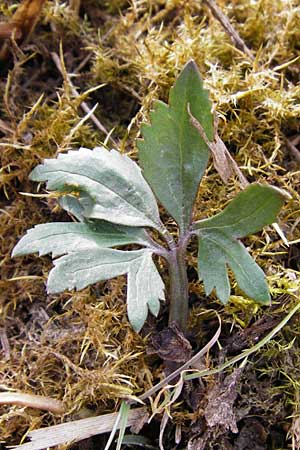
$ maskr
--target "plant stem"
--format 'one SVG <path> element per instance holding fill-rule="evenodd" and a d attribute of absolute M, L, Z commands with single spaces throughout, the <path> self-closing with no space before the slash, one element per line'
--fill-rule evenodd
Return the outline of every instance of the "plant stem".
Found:
<path fill-rule="evenodd" d="M 167 260 L 168 260 L 169 251 L 164 247 L 159 244 L 148 234 L 147 235 L 148 243 L 147 247 L 151 250 L 156 254 L 163 257 Z"/>
<path fill-rule="evenodd" d="M 174 240 L 172 235 L 169 232 L 163 223 L 161 221 L 161 225 L 159 230 L 162 236 L 170 249 L 170 250 L 174 250 L 176 248 L 176 244 Z"/>
<path fill-rule="evenodd" d="M 188 283 L 185 257 L 186 251 L 187 239 L 183 238 L 178 243 L 177 247 L 169 252 L 169 256 L 168 260 L 169 264 L 170 288 L 170 300 L 169 321 L 169 325 L 175 321 L 182 331 L 185 332 L 187 326 L 188 312 Z"/>

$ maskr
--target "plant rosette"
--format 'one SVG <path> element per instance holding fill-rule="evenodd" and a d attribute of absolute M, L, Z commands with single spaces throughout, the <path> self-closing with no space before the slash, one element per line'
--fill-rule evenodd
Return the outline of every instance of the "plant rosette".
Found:
<path fill-rule="evenodd" d="M 59 205 L 74 217 L 75 222 L 51 223 L 36 225 L 18 242 L 13 251 L 13 257 L 37 252 L 41 255 L 51 254 L 54 259 L 54 268 L 50 271 L 47 283 L 47 293 L 56 293 L 73 289 L 82 289 L 89 285 L 121 275 L 127 274 L 127 308 L 129 321 L 137 332 L 141 330 L 147 318 L 148 310 L 157 317 L 161 303 L 165 298 L 165 286 L 153 259 L 154 254 L 163 257 L 169 269 L 170 282 L 169 303 L 169 323 L 176 322 L 184 332 L 188 318 L 188 280 L 185 260 L 187 244 L 194 234 L 198 239 L 198 263 L 199 279 L 203 281 L 206 295 L 210 295 L 214 289 L 221 303 L 227 303 L 230 295 L 229 266 L 240 289 L 250 298 L 261 304 L 270 304 L 270 295 L 264 272 L 256 263 L 239 239 L 256 232 L 273 223 L 284 201 L 284 195 L 280 190 L 271 186 L 255 183 L 248 186 L 242 191 L 216 216 L 193 222 L 193 210 L 200 183 L 208 164 L 211 151 L 209 144 L 214 138 L 213 116 L 207 92 L 203 88 L 198 68 L 192 60 L 184 68 L 170 92 L 169 105 L 157 100 L 150 115 L 151 123 L 142 125 L 142 140 L 138 140 L 139 158 L 142 169 L 127 156 L 115 150 L 110 151 L 101 146 L 91 149 L 83 148 L 60 155 L 55 159 L 47 159 L 31 172 L 30 179 L 39 182 L 46 182 L 47 190 L 60 192 Z M 160 218 L 158 204 L 162 205 L 178 225 L 179 236 L 176 242 Z M 158 235 L 165 241 L 163 245 L 154 237 Z M 135 250 L 128 250 L 129 244 L 135 244 Z M 127 249 L 121 249 L 125 244 Z"/>

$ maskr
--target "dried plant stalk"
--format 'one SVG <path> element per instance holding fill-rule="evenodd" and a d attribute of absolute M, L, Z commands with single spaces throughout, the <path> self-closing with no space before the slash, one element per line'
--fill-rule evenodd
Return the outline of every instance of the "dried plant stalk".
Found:
<path fill-rule="evenodd" d="M 0 394 L 0 404 L 11 404 L 15 405 L 28 407 L 37 409 L 46 410 L 53 413 L 62 414 L 64 411 L 64 407 L 62 402 L 49 397 L 42 396 L 22 393 L 14 392 L 4 392 Z"/>

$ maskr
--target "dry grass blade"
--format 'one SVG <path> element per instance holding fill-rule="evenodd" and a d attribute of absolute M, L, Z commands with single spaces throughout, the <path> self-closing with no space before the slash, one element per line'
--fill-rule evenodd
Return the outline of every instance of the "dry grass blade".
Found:
<path fill-rule="evenodd" d="M 12 448 L 14 449 L 21 450 L 41 450 L 47 447 L 51 447 L 69 442 L 77 442 L 95 435 L 110 432 L 113 428 L 119 414 L 119 412 L 104 415 L 70 422 L 36 430 L 29 433 L 28 436 L 32 441 Z M 141 407 L 129 411 L 126 427 L 130 427 L 140 420 L 145 413 L 145 408 Z M 120 423 L 117 427 L 120 428 Z"/>
<path fill-rule="evenodd" d="M 164 450 L 163 442 L 163 438 L 164 432 L 168 422 L 169 418 L 169 416 L 165 410 L 160 426 L 159 441 L 159 446 L 160 450 Z"/>
<path fill-rule="evenodd" d="M 267 334 L 266 336 L 253 346 L 245 350 L 241 353 L 235 356 L 218 367 L 214 369 L 206 369 L 197 373 L 193 374 L 188 374 L 184 376 L 185 380 L 190 380 L 202 377 L 219 373 L 223 371 L 227 368 L 231 366 L 240 361 L 242 361 L 241 366 L 246 361 L 250 355 L 256 352 L 273 339 L 274 336 L 282 330 L 282 329 L 293 316 L 297 313 L 300 308 L 300 303 L 297 303 L 283 319 L 279 324 L 274 327 L 272 331 Z"/>
<path fill-rule="evenodd" d="M 170 399 L 166 405 L 165 404 L 163 416 L 160 426 L 159 441 L 159 446 L 160 450 L 164 450 L 163 441 L 163 437 L 166 426 L 170 417 L 169 409 L 172 404 L 178 399 L 182 391 L 184 385 L 184 381 L 182 375 L 181 375 L 179 380 L 174 387 L 173 391 L 170 395 Z M 172 388 L 172 386 L 166 386 L 166 388 L 164 389 Z M 156 396 L 160 398 L 160 395 Z"/>

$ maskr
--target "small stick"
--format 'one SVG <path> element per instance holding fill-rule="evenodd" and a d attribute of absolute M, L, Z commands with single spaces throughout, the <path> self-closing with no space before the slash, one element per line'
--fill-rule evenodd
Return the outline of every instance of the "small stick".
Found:
<path fill-rule="evenodd" d="M 288 139 L 286 140 L 287 146 L 290 152 L 297 162 L 300 163 L 300 152 L 297 148 L 296 146 L 298 142 L 298 137 L 292 141 Z"/>
<path fill-rule="evenodd" d="M 2 392 L 0 395 L 0 405 L 10 404 L 38 409 L 45 410 L 55 413 L 60 414 L 64 413 L 64 407 L 62 402 L 49 397 L 41 396 L 37 395 L 14 392 Z"/>
<path fill-rule="evenodd" d="M 220 22 L 223 27 L 225 31 L 230 37 L 234 45 L 245 54 L 252 60 L 254 60 L 254 57 L 252 53 L 241 38 L 230 22 L 227 16 L 226 16 L 215 2 L 214 0 L 204 0 L 204 1 L 210 9 L 214 17 Z"/>
<path fill-rule="evenodd" d="M 6 361 L 10 359 L 10 348 L 8 339 L 7 334 L 5 328 L 0 328 L 0 340 L 1 344 L 4 354 L 4 360 Z"/>

